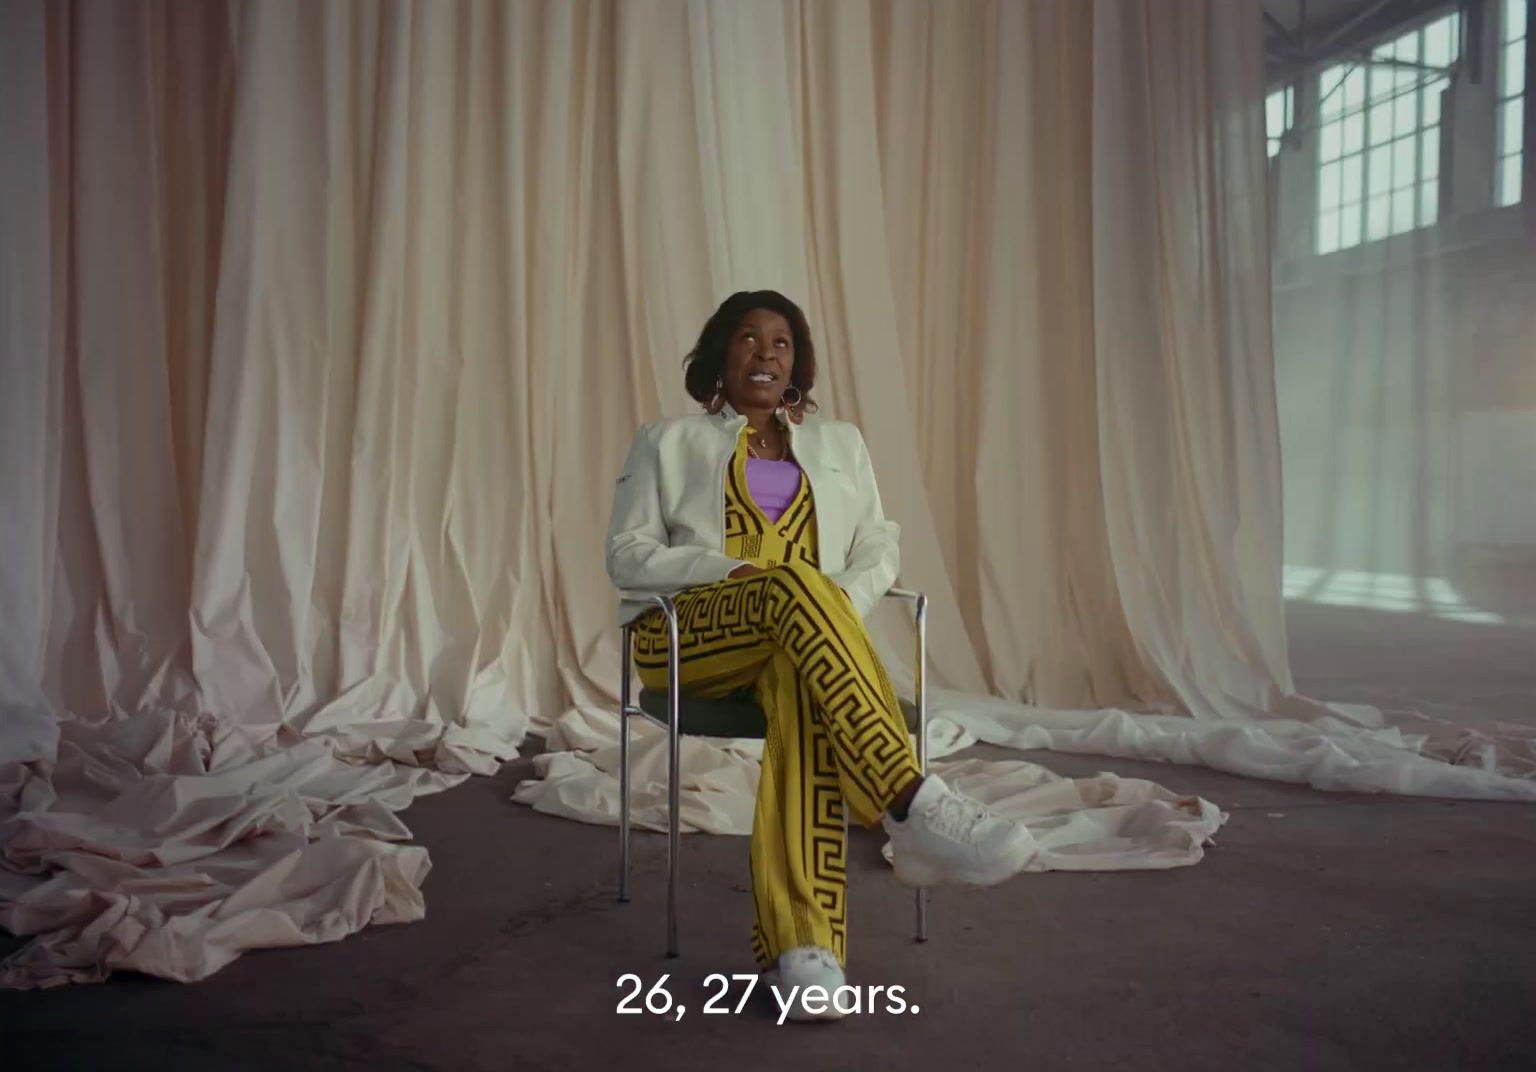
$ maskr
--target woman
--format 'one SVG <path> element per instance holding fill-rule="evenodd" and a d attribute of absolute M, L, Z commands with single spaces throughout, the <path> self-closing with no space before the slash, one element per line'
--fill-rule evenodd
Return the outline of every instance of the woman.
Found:
<path fill-rule="evenodd" d="M 706 412 L 642 427 L 617 483 L 607 554 L 609 577 L 627 594 L 673 594 L 679 618 L 681 688 L 708 698 L 750 687 L 768 718 L 751 847 L 754 954 L 779 989 L 842 986 L 846 936 L 844 806 L 865 826 L 882 819 L 891 838 L 896 876 L 910 885 L 996 883 L 1019 871 L 1032 851 L 1028 832 L 920 772 L 897 699 L 861 621 L 898 576 L 898 525 L 885 519 L 865 443 L 854 425 L 812 417 L 816 360 L 806 318 L 793 302 L 773 290 L 735 293 L 710 317 L 686 363 L 686 387 Z M 652 609 L 635 626 L 635 662 L 646 688 L 666 689 L 667 633 L 661 611 Z M 795 1007 L 794 1019 L 837 1018 L 838 1012 Z"/>

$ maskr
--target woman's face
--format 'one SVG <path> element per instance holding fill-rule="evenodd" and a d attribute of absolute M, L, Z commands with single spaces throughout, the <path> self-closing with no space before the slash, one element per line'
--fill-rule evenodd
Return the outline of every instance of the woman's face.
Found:
<path fill-rule="evenodd" d="M 762 410 L 776 407 L 789 386 L 795 358 L 793 336 L 789 322 L 781 315 L 768 309 L 754 309 L 744 315 L 735 332 L 728 347 L 722 381 L 727 399 L 736 410 L 751 409 Z"/>

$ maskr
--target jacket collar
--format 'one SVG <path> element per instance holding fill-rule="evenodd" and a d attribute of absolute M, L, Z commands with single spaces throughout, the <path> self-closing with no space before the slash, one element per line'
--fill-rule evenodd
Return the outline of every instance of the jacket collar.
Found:
<path fill-rule="evenodd" d="M 724 401 L 721 408 L 715 416 L 722 422 L 722 426 L 734 435 L 738 435 L 747 422 L 747 417 L 737 412 L 728 401 Z M 793 422 L 776 412 L 775 417 L 784 429 L 793 443 L 798 426 Z"/>
<path fill-rule="evenodd" d="M 822 442 L 816 428 L 817 417 L 809 415 L 800 426 L 781 415 L 776 415 L 785 429 L 793 458 L 807 474 L 813 476 L 820 472 Z M 734 445 L 747 423 L 746 416 L 737 412 L 727 401 L 722 406 L 721 410 L 710 418 L 716 428 L 727 434 Z"/>
<path fill-rule="evenodd" d="M 715 416 L 727 428 L 737 433 L 747 420 L 746 416 L 736 412 L 729 402 L 725 401 Z"/>

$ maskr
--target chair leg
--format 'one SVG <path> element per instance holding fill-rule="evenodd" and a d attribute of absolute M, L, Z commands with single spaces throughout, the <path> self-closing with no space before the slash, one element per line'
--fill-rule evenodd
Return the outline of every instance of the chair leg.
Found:
<path fill-rule="evenodd" d="M 927 618 L 927 601 L 925 596 L 919 595 L 916 601 L 915 613 L 917 640 L 915 683 L 917 714 L 917 750 L 919 767 L 923 775 L 928 774 L 927 749 L 927 697 L 926 684 Z M 927 890 L 918 888 L 915 892 L 915 938 L 917 942 L 927 942 Z"/>
<path fill-rule="evenodd" d="M 679 956 L 678 929 L 678 900 L 680 849 L 680 770 L 681 762 L 679 646 L 679 628 L 676 608 L 669 598 L 662 601 L 668 628 L 668 745 L 668 827 L 669 845 L 668 852 L 667 957 Z"/>
<path fill-rule="evenodd" d="M 630 843 L 631 825 L 630 802 L 630 775 L 631 633 L 629 625 L 623 625 L 621 629 L 620 735 L 619 774 L 620 806 L 620 848 L 618 902 L 625 903 L 629 902 L 628 885 L 630 866 Z"/>

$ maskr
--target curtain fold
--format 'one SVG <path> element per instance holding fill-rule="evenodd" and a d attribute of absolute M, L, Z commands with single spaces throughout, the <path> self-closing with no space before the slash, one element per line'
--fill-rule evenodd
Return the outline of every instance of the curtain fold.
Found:
<path fill-rule="evenodd" d="M 509 739 L 567 704 L 612 693 L 606 583 L 593 570 L 611 473 L 636 422 L 686 410 L 679 365 L 707 311 L 730 289 L 776 285 L 808 307 L 823 351 L 823 409 L 863 426 L 905 541 L 905 578 L 934 597 L 937 676 L 946 684 L 1062 707 L 1185 703 L 1229 672 L 1287 685 L 1272 541 L 1278 511 L 1262 246 L 1252 228 L 1261 203 L 1248 71 L 1258 33 L 1240 13 L 1193 3 L 1154 21 L 1134 5 L 893 3 L 612 5 L 464 4 L 445 12 L 397 4 L 53 6 L 52 118 L 31 135 L 58 143 L 32 201 L 62 204 L 52 233 L 30 239 L 40 264 L 65 260 L 54 345 L 19 343 L 14 399 L 54 383 L 53 406 L 26 406 L 16 458 L 56 457 L 60 474 L 13 462 L 32 495 L 57 495 L 60 518 L 34 514 L 28 576 L 53 576 L 54 605 L 37 601 L 17 640 L 50 636 L 47 694 L 65 710 L 135 709 L 166 698 L 261 722 L 356 716 L 458 720 L 479 694 Z M 1195 612 L 1149 591 L 1166 579 L 1215 600 L 1202 635 L 1184 641 L 1212 664 L 1187 675 L 1161 629 Z M 43 571 L 50 528 L 65 550 Z M 1225 96 L 1190 88 L 1208 75 Z"/>
<path fill-rule="evenodd" d="M 0 8 L 0 134 L 11 148 L 0 174 L 0 788 L 0 925 L 43 936 L 4 976 L 13 986 L 94 977 L 124 965 L 195 979 L 252 945 L 331 940 L 370 922 L 417 918 L 425 866 L 390 811 L 513 756 L 530 729 L 595 752 L 618 685 L 614 596 L 600 567 L 611 485 L 638 423 L 691 410 L 680 363 L 715 304 L 735 289 L 777 287 L 807 308 L 818 344 L 822 411 L 864 429 L 889 513 L 904 526 L 902 582 L 932 599 L 932 656 L 948 737 L 1195 761 L 1292 780 L 1521 798 L 1532 783 L 1431 762 L 1370 711 L 1324 707 L 1291 695 L 1280 599 L 1281 522 L 1265 225 L 1258 7 L 1210 0 L 931 4 L 917 0 L 373 3 L 15 2 Z M 115 900 L 99 946 L 63 930 L 56 902 L 119 887 L 69 862 L 152 831 L 175 858 L 122 857 L 137 893 Z M 282 933 L 178 923 L 189 959 L 143 929 L 192 877 L 207 881 L 206 911 L 287 913 Z M 156 811 L 167 798 L 202 800 L 233 829 L 274 834 L 260 859 L 202 837 L 194 814 Z M 910 625 L 889 607 L 873 623 L 897 679 L 909 678 Z M 545 767 L 581 768 L 604 795 L 602 764 L 569 755 Z M 736 754 L 735 788 L 751 786 L 750 755 Z"/>
<path fill-rule="evenodd" d="M 1136 643 L 1184 708 L 1197 717 L 1230 717 L 1235 710 L 1269 711 L 1291 690 L 1280 591 L 1281 497 L 1270 317 L 1261 114 L 1250 95 L 1235 91 L 1264 67 L 1260 25 L 1235 5 L 1151 5 L 1104 0 L 1095 8 L 1093 122 L 1093 207 L 1093 306 L 1101 477 L 1115 583 Z"/>

